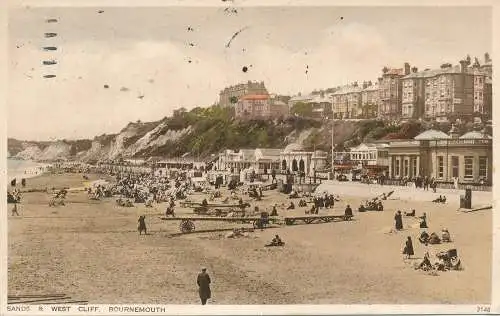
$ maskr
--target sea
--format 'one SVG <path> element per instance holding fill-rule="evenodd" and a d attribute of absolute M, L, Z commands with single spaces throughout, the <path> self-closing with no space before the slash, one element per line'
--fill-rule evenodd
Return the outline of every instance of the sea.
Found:
<path fill-rule="evenodd" d="M 31 178 L 42 174 L 47 171 L 47 167 L 51 164 L 37 162 L 28 160 L 7 159 L 7 174 L 9 182 L 15 178 L 19 181 L 23 178 Z"/>

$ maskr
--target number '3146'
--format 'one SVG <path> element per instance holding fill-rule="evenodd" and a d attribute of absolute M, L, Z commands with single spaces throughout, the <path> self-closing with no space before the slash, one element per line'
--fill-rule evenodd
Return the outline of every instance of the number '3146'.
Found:
<path fill-rule="evenodd" d="M 478 306 L 477 308 L 477 312 L 480 313 L 489 313 L 490 311 L 490 307 L 488 306 Z"/>

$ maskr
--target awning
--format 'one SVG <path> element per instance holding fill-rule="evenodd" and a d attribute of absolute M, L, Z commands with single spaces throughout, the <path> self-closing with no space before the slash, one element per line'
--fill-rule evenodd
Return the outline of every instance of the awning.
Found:
<path fill-rule="evenodd" d="M 356 168 L 358 166 L 354 165 L 334 165 L 334 169 L 340 170 L 344 170 Z"/>
<path fill-rule="evenodd" d="M 363 168 L 366 169 L 386 169 L 390 168 L 388 166 L 380 165 L 364 165 Z"/>

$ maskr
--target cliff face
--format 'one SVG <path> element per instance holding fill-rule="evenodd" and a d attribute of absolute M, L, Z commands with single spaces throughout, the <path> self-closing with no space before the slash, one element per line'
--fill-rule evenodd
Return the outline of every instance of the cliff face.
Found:
<path fill-rule="evenodd" d="M 189 126 L 181 130 L 170 130 L 164 121 L 159 122 L 139 123 L 129 123 L 119 134 L 97 136 L 92 140 L 65 141 L 47 142 L 25 142 L 9 138 L 8 145 L 9 156 L 27 160 L 43 160 L 52 161 L 60 159 L 64 160 L 69 159 L 78 159 L 86 162 L 100 160 L 112 160 L 120 158 L 129 158 L 138 156 L 138 153 L 142 153 L 157 149 L 169 142 L 173 143 L 178 140 L 182 136 L 192 132 Z"/>
<path fill-rule="evenodd" d="M 33 144 L 28 146 L 13 156 L 17 158 L 28 160 L 33 160 L 40 159 L 38 158 L 42 156 L 42 151 L 38 146 Z"/>

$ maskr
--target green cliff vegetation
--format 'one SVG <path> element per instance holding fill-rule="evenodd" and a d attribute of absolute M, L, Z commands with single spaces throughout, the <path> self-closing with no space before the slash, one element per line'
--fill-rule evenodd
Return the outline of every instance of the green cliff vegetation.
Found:
<path fill-rule="evenodd" d="M 319 128 L 322 124 L 314 120 L 297 117 L 292 117 L 287 119 L 271 121 L 253 120 L 237 120 L 233 118 L 233 110 L 229 108 L 223 108 L 215 106 L 208 108 L 196 108 L 190 111 L 184 111 L 176 112 L 174 116 L 165 119 L 166 126 L 165 130 L 180 130 L 190 127 L 191 131 L 176 141 L 167 143 L 163 146 L 139 153 L 142 156 L 180 156 L 187 152 L 194 156 L 206 157 L 227 148 L 235 149 L 260 147 L 267 148 L 275 147 L 280 148 L 286 146 L 285 137 L 294 131 L 301 131 L 314 127 Z"/>

